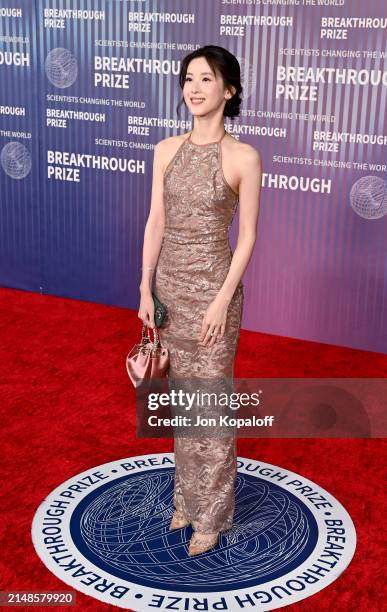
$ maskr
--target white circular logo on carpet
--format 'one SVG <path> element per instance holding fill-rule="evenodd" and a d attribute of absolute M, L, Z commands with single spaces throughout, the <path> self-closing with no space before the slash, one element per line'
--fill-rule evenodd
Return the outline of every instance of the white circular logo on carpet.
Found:
<path fill-rule="evenodd" d="M 297 474 L 276 466 L 246 458 L 238 457 L 238 472 L 236 484 L 236 508 L 233 527 L 222 534 L 216 547 L 206 553 L 190 557 L 187 550 L 193 528 L 168 530 L 173 511 L 174 453 L 163 453 L 132 457 L 98 466 L 73 477 L 51 492 L 37 509 L 32 526 L 32 539 L 37 553 L 49 570 L 68 585 L 98 600 L 120 607 L 137 611 L 172 610 L 186 611 L 201 610 L 274 610 L 309 597 L 337 579 L 351 561 L 356 547 L 356 532 L 349 514 L 335 498 L 316 484 Z"/>

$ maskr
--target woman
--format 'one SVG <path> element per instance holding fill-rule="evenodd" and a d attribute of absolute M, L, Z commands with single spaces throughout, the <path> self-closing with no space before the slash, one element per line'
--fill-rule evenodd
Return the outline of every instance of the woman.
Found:
<path fill-rule="evenodd" d="M 149 327 L 154 327 L 154 308 L 151 289 L 153 273 L 156 268 L 155 293 L 168 309 L 168 319 L 159 330 L 162 344 L 170 350 L 170 380 L 177 378 L 192 380 L 202 376 L 207 379 L 232 378 L 235 353 L 239 336 L 243 302 L 243 286 L 241 280 L 255 245 L 262 171 L 260 154 L 252 147 L 235 139 L 225 131 L 224 116 L 233 119 L 239 115 L 241 99 L 240 67 L 236 57 L 222 47 L 209 45 L 196 50 L 183 59 L 179 79 L 184 101 L 193 116 L 193 128 L 191 132 L 161 140 L 155 147 L 151 207 L 144 234 L 142 279 L 140 286 L 141 298 L 138 316 Z M 235 509 L 236 447 L 235 436 L 192 438 L 174 436 L 175 465 L 174 512 L 170 529 L 181 528 L 191 523 L 194 531 L 188 549 L 189 555 L 205 552 L 217 544 L 219 533 L 231 528 Z M 228 233 L 239 201 L 240 207 L 238 244 L 233 255 L 228 240 Z"/>

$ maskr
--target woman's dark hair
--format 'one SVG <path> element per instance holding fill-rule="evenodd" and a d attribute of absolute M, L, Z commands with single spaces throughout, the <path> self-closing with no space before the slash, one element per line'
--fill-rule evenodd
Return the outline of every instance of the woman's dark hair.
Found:
<path fill-rule="evenodd" d="M 215 75 L 219 72 L 226 87 L 234 86 L 236 90 L 235 94 L 231 98 L 227 100 L 224 109 L 223 115 L 232 119 L 240 115 L 240 105 L 242 101 L 241 95 L 243 88 L 241 84 L 240 66 L 236 57 L 226 49 L 222 47 L 213 45 L 207 45 L 197 49 L 188 55 L 182 60 L 179 78 L 179 86 L 183 89 L 189 63 L 194 59 L 198 57 L 205 57 Z M 185 102 L 183 96 L 176 107 L 178 116 L 180 107 Z"/>

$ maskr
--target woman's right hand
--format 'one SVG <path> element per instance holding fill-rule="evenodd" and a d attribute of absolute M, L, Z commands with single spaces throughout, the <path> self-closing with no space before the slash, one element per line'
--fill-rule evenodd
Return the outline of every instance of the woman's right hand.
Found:
<path fill-rule="evenodd" d="M 155 328 L 154 315 L 154 304 L 152 294 L 150 290 L 145 292 L 141 292 L 140 306 L 139 307 L 138 316 L 143 322 L 147 326 L 151 328 Z"/>

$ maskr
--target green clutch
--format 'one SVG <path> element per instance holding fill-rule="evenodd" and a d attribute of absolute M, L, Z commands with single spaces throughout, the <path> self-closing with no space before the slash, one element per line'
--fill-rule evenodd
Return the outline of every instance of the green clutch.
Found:
<path fill-rule="evenodd" d="M 167 312 L 167 307 L 162 303 L 153 291 L 152 290 L 152 294 L 154 305 L 154 319 L 156 327 L 161 327 L 167 316 L 168 310 Z"/>

